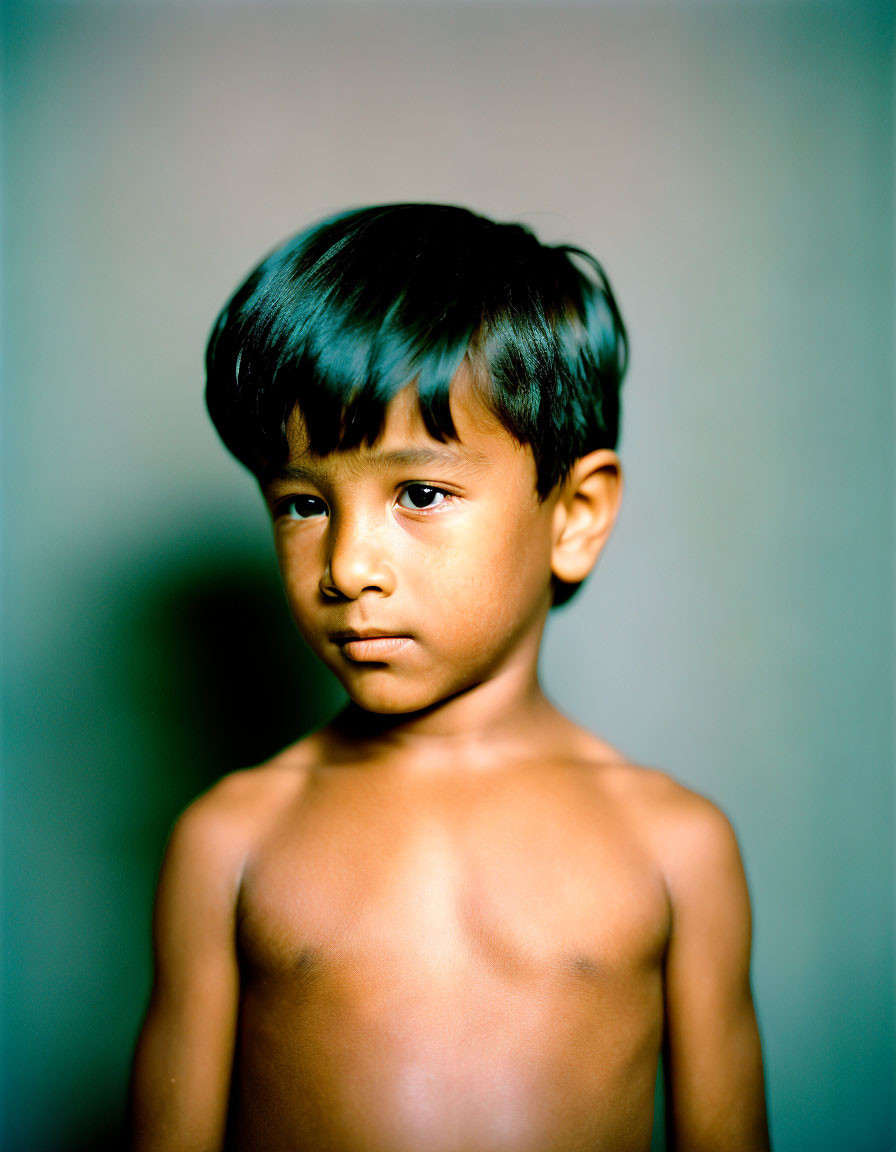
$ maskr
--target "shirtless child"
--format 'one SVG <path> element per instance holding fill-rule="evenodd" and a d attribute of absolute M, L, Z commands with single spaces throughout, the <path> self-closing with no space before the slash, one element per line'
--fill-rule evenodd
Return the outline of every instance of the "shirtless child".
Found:
<path fill-rule="evenodd" d="M 750 911 L 738 850 L 727 820 L 708 802 L 656 772 L 639 767 L 559 713 L 539 689 L 536 660 L 547 613 L 588 575 L 613 527 L 622 485 L 615 443 L 626 336 L 608 285 L 596 262 L 578 249 L 544 247 L 527 230 L 440 205 L 391 205 L 337 216 L 290 241 L 255 270 L 220 315 L 208 348 L 208 405 L 226 445 L 256 474 L 270 509 L 286 597 L 302 636 L 343 684 L 352 701 L 338 720 L 256 768 L 228 776 L 192 805 L 176 825 L 162 869 L 155 919 L 156 977 L 132 1077 L 133 1146 L 138 1152 L 233 1149 L 248 1152 L 644 1152 L 650 1145 L 657 1060 L 663 1052 L 671 1145 L 686 1152 L 768 1149 L 760 1048 L 749 982 Z"/>

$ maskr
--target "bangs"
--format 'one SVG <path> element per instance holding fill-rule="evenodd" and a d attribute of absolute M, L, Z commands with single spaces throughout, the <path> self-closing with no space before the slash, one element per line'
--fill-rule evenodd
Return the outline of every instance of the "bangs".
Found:
<path fill-rule="evenodd" d="M 260 476 L 282 464 L 288 455 L 287 423 L 294 408 L 300 409 L 312 452 L 320 454 L 374 442 L 382 430 L 388 403 L 404 387 L 415 386 L 426 430 L 438 441 L 457 437 L 449 405 L 450 386 L 462 364 L 481 320 L 481 298 L 469 292 L 477 277 L 463 266 L 461 246 L 452 243 L 451 215 L 421 236 L 413 226 L 402 230 L 377 228 L 376 212 L 348 227 L 341 216 L 299 237 L 267 259 L 248 279 L 219 316 L 207 350 L 207 374 L 225 386 L 206 390 L 210 413 L 229 449 Z"/>

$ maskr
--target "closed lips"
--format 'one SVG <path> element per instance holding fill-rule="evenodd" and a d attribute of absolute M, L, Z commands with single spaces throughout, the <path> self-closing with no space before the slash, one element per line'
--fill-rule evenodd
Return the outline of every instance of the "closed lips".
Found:
<path fill-rule="evenodd" d="M 359 633 L 332 637 L 334 642 L 338 644 L 345 656 L 354 661 L 371 661 L 384 660 L 400 651 L 412 641 L 408 635 L 372 633 Z"/>

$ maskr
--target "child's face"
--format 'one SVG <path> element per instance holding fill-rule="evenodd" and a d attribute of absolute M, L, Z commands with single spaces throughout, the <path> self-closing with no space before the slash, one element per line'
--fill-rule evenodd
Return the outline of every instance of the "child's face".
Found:
<path fill-rule="evenodd" d="M 469 386 L 459 381 L 451 391 L 451 408 L 460 440 L 441 443 L 430 436 L 421 420 L 414 389 L 405 389 L 388 406 L 383 433 L 374 445 L 317 457 L 307 453 L 302 417 L 296 411 L 289 424 L 290 457 L 284 469 L 263 488 L 273 516 L 277 552 L 288 602 L 301 634 L 360 706 L 379 713 L 403 713 L 425 708 L 484 681 L 525 666 L 534 671 L 543 624 L 551 602 L 551 560 L 557 492 L 541 502 L 536 491 L 536 472 L 531 448 L 517 444 Z"/>

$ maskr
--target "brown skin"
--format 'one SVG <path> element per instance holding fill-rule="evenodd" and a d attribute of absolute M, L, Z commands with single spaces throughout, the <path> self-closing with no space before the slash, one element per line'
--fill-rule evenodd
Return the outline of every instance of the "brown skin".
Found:
<path fill-rule="evenodd" d="M 555 576 L 572 583 L 588 575 L 613 525 L 621 493 L 618 460 L 611 451 L 593 452 L 544 502 L 537 499 L 532 451 L 515 443 L 462 380 L 451 397 L 461 442 L 442 445 L 427 436 L 410 389 L 391 402 L 383 435 L 373 447 L 316 459 L 305 453 L 301 419 L 292 420 L 290 467 L 266 486 L 287 598 L 303 636 L 344 683 L 354 702 L 338 721 L 257 769 L 229 776 L 189 808 L 173 832 L 161 875 L 155 920 L 156 980 L 135 1060 L 132 1101 L 134 1151 L 341 1152 L 645 1152 L 649 1147 L 657 1059 L 665 1046 L 671 1145 L 686 1152 L 750 1152 L 768 1148 L 760 1048 L 749 983 L 750 911 L 734 833 L 717 808 L 658 773 L 639 768 L 558 713 L 537 685 L 537 655 Z"/>

